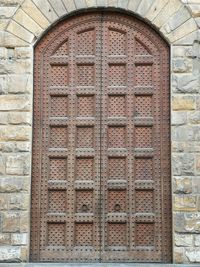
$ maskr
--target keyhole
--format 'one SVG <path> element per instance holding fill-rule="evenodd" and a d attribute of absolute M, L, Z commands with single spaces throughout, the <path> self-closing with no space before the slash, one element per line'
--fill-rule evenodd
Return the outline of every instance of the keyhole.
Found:
<path fill-rule="evenodd" d="M 88 210 L 88 206 L 84 204 L 82 206 L 82 212 L 87 212 Z"/>
<path fill-rule="evenodd" d="M 115 212 L 119 212 L 121 209 L 120 205 L 119 204 L 115 204 L 114 209 Z"/>
<path fill-rule="evenodd" d="M 135 111 L 134 114 L 135 117 L 139 117 L 140 113 L 139 115 L 138 111 Z"/>

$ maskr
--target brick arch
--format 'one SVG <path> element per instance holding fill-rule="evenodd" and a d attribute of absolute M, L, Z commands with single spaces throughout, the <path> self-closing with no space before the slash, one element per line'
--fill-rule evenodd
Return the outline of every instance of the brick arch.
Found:
<path fill-rule="evenodd" d="M 140 17 L 156 28 L 170 44 L 178 44 L 184 42 L 186 37 L 195 35 L 198 28 L 194 18 L 191 14 L 190 6 L 185 4 L 184 5 L 185 0 L 170 0 L 172 1 L 164 0 L 163 1 L 157 0 L 151 0 L 149 1 L 141 0 L 68 0 L 58 1 L 52 0 L 25 0 L 18 8 L 12 17 L 6 29 L 7 32 L 13 35 L 18 39 L 24 42 L 24 44 L 34 44 L 46 31 L 50 27 L 58 21 L 62 19 L 67 15 L 72 14 L 75 12 L 92 8 L 106 7 L 111 8 L 117 8 L 128 11 Z"/>

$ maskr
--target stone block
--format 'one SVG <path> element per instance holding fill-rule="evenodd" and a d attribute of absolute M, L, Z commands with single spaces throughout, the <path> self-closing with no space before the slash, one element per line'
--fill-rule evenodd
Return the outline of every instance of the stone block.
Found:
<path fill-rule="evenodd" d="M 3 155 L 1 153 L 0 156 L 0 175 L 6 174 L 5 173 L 5 159 Z"/>
<path fill-rule="evenodd" d="M 8 210 L 8 195 L 4 193 L 0 193 L 0 209 L 1 211 L 6 210 Z"/>
<path fill-rule="evenodd" d="M 174 263 L 179 264 L 179 263 L 188 262 L 186 257 L 185 256 L 185 249 L 182 247 L 178 247 L 174 246 L 173 252 L 174 256 Z"/>
<path fill-rule="evenodd" d="M 0 141 L 30 141 L 31 135 L 31 128 L 27 126 L 0 126 Z"/>
<path fill-rule="evenodd" d="M 186 93 L 190 94 L 195 93 L 199 93 L 200 91 L 200 76 L 197 76 L 189 74 L 182 74 L 178 75 L 173 75 L 173 91 L 176 93 Z"/>
<path fill-rule="evenodd" d="M 199 174 L 200 174 L 200 155 L 198 154 L 196 154 L 196 173 Z"/>
<path fill-rule="evenodd" d="M 21 110 L 25 111 L 29 111 L 30 109 L 31 104 L 30 103 L 30 98 L 29 96 L 19 95 L 0 95 L 0 110 L 3 111 L 17 110 L 21 111 Z"/>
<path fill-rule="evenodd" d="M 29 208 L 30 197 L 29 194 L 21 193 L 9 194 L 11 193 L 0 193 L 0 210 L 8 211 L 15 210 L 15 211 L 20 210 L 28 210 Z"/>
<path fill-rule="evenodd" d="M 195 20 L 198 26 L 199 29 L 200 27 L 200 17 L 196 17 Z"/>
<path fill-rule="evenodd" d="M 24 124 L 31 125 L 32 117 L 31 118 L 31 113 L 25 112 L 12 112 L 11 114 L 11 111 L 8 115 L 8 123 L 16 125 L 20 124 Z"/>
<path fill-rule="evenodd" d="M 4 142 L 4 141 L 0 143 L 0 151 L 3 152 L 8 153 L 15 152 L 15 143 L 13 142 Z"/>
<path fill-rule="evenodd" d="M 8 114 L 6 113 L 0 113 L 0 125 L 6 125 L 8 122 Z"/>
<path fill-rule="evenodd" d="M 175 73 L 181 73 L 188 72 L 192 71 L 192 64 L 191 60 L 183 58 L 175 58 L 177 59 L 173 59 L 172 62 L 172 68 Z M 190 78 L 191 80 L 191 77 Z"/>
<path fill-rule="evenodd" d="M 198 38 L 194 40 L 193 47 L 192 52 L 193 50 L 193 58 L 198 58 L 198 57 L 200 53 L 200 46 L 199 39 Z M 198 31 L 198 36 L 199 38 L 200 31 Z"/>
<path fill-rule="evenodd" d="M 10 175 L 25 175 L 29 174 L 30 170 L 30 159 L 29 154 L 26 155 L 16 154 L 15 155 L 11 155 L 7 156 L 6 161 L 6 173 Z"/>
<path fill-rule="evenodd" d="M 17 7 L 18 6 L 0 6 L 0 19 L 5 18 L 7 18 L 8 19 L 12 17 L 16 11 Z"/>
<path fill-rule="evenodd" d="M 176 29 L 188 20 L 191 16 L 188 10 L 184 5 L 182 8 L 181 8 L 168 19 L 167 24 L 166 23 L 163 27 L 166 32 L 166 33 L 170 33 L 170 32 L 175 30 Z"/>
<path fill-rule="evenodd" d="M 11 244 L 15 246 L 16 245 L 27 245 L 28 240 L 28 236 L 27 233 L 14 233 L 12 234 L 11 235 Z"/>
<path fill-rule="evenodd" d="M 141 1 L 142 0 L 130 0 L 128 6 L 128 10 L 135 12 L 136 12 L 137 9 Z"/>
<path fill-rule="evenodd" d="M 30 32 L 34 34 L 35 36 L 39 36 L 42 33 L 43 29 L 28 15 L 21 9 L 19 9 L 13 18 L 15 21 L 21 25 Z"/>
<path fill-rule="evenodd" d="M 5 47 L 0 47 L 0 59 L 3 60 L 7 59 L 7 55 L 6 57 L 7 53 L 7 48 Z"/>
<path fill-rule="evenodd" d="M 5 75 L 1 75 L 0 78 L 0 95 L 7 93 L 7 89 L 6 76 Z"/>
<path fill-rule="evenodd" d="M 174 153 L 172 157 L 172 171 L 173 175 L 177 176 L 186 175 L 194 175 L 194 155 L 192 154 L 176 154 Z"/>
<path fill-rule="evenodd" d="M 19 177 L 7 177 L 3 178 L 0 178 L 0 193 L 11 193 L 23 191 L 28 191 L 30 186 L 29 187 L 30 180 L 26 177 L 21 178 Z"/>
<path fill-rule="evenodd" d="M 74 0 L 63 0 L 63 2 L 68 12 L 72 12 L 72 11 L 76 10 L 76 6 L 75 5 Z"/>
<path fill-rule="evenodd" d="M 171 121 L 172 125 L 183 125 L 187 123 L 187 112 L 177 111 L 172 111 L 171 116 Z"/>
<path fill-rule="evenodd" d="M 186 56 L 188 58 L 192 58 L 193 56 L 193 50 L 192 46 L 172 46 L 172 57 L 173 59 L 177 58 L 181 59 L 179 58 L 184 58 L 185 60 Z"/>
<path fill-rule="evenodd" d="M 23 46 L 26 47 L 24 46 L 29 46 L 29 43 L 25 41 L 24 41 L 13 34 L 8 32 L 4 30 L 2 30 L 1 32 L 0 30 L 0 34 L 1 46 L 10 47 L 14 47 L 21 46 L 19 47 Z"/>
<path fill-rule="evenodd" d="M 193 62 L 193 74 L 198 76 L 199 78 L 199 84 L 200 82 L 200 61 L 198 57 L 194 59 Z"/>
<path fill-rule="evenodd" d="M 62 2 L 62 1 L 53 0 L 49 0 L 49 1 L 51 5 L 54 9 L 58 16 L 60 17 L 66 14 L 67 12 L 67 11 L 63 3 Z"/>
<path fill-rule="evenodd" d="M 16 232 L 19 232 L 20 230 L 20 213 L 12 212 L 4 212 L 3 215 L 2 225 L 3 233 L 14 232 L 12 233 Z"/>
<path fill-rule="evenodd" d="M 97 7 L 103 6 L 103 7 L 107 6 L 107 0 L 96 0 L 97 4 Z"/>
<path fill-rule="evenodd" d="M 13 75 L 8 75 L 7 80 L 7 84 L 8 92 L 11 94 L 22 94 L 26 93 L 30 94 L 32 91 L 32 79 L 31 75 L 27 74 L 23 74 L 19 75 L 11 74 Z"/>
<path fill-rule="evenodd" d="M 58 18 L 58 17 L 54 10 L 48 1 L 44 0 L 32 0 L 33 2 L 37 7 L 50 22 L 53 22 L 57 20 Z"/>
<path fill-rule="evenodd" d="M 187 177 L 173 177 L 173 192 L 177 194 L 188 194 L 192 193 L 192 179 Z"/>
<path fill-rule="evenodd" d="M 10 194 L 9 197 L 8 202 L 9 210 L 28 210 L 29 208 L 30 201 L 30 197 L 29 194 L 19 193 L 15 193 L 17 194 Z"/>
<path fill-rule="evenodd" d="M 200 250 L 197 248 L 190 248 L 186 249 L 186 250 L 185 254 L 188 259 L 191 263 L 200 263 Z"/>
<path fill-rule="evenodd" d="M 0 74 L 8 75 L 11 74 L 22 74 L 20 75 L 28 74 L 32 73 L 32 63 L 31 59 L 12 60 L 11 58 L 11 60 L 7 60 L 3 62 L 0 62 Z"/>
<path fill-rule="evenodd" d="M 26 262 L 27 262 L 29 258 L 29 254 L 30 252 L 28 246 L 21 246 L 21 258 L 20 256 L 21 261 Z"/>
<path fill-rule="evenodd" d="M 116 7 L 118 7 L 118 0 L 108 0 L 107 6 Z"/>
<path fill-rule="evenodd" d="M 172 0 L 170 0 L 164 7 L 161 11 L 155 18 L 153 21 L 153 22 L 159 29 L 163 24 L 167 23 L 166 22 L 169 18 L 171 16 L 175 13 L 181 8 L 182 4 L 180 1 Z"/>
<path fill-rule="evenodd" d="M 179 212 L 178 213 L 174 213 L 173 215 L 174 221 L 174 231 L 176 231 L 178 233 L 187 233 L 187 231 L 185 229 L 185 220 L 184 213 L 180 212 L 182 213 Z"/>
<path fill-rule="evenodd" d="M 86 3 L 88 7 L 96 7 L 96 0 L 86 0 Z M 127 0 L 124 1 L 122 0 L 122 2 L 127 2 Z"/>
<path fill-rule="evenodd" d="M 5 31 L 6 27 L 7 28 L 9 21 L 9 19 L 0 19 L 0 31 Z"/>
<path fill-rule="evenodd" d="M 74 0 L 77 10 L 78 9 L 86 8 L 87 7 L 86 4 L 85 0 Z"/>
<path fill-rule="evenodd" d="M 200 247 L 200 235 L 194 235 L 194 242 L 195 246 Z"/>
<path fill-rule="evenodd" d="M 193 45 L 194 41 L 195 40 L 199 40 L 197 39 L 198 37 L 198 30 L 195 30 L 190 33 L 187 33 L 187 31 L 185 36 L 184 34 L 184 36 L 173 43 L 175 45 L 185 45 L 189 46 Z M 184 29 L 181 30 L 184 32 Z M 188 25 L 187 25 L 188 27 L 190 26 Z"/>
<path fill-rule="evenodd" d="M 26 152 L 30 152 L 31 150 L 31 144 L 30 142 L 22 141 L 18 141 L 16 142 L 0 142 L 0 150 L 1 152 L 10 153 Z"/>
<path fill-rule="evenodd" d="M 20 262 L 21 260 L 21 248 L 16 246 L 1 246 L 0 253 L 0 261 L 5 263 L 6 262 Z"/>
<path fill-rule="evenodd" d="M 195 21 L 194 18 L 192 18 L 188 20 L 185 23 L 181 24 L 181 26 L 176 29 L 172 31 L 168 34 L 167 35 L 165 31 L 162 31 L 165 35 L 170 41 L 172 43 L 173 43 L 180 39 L 197 30 L 197 26 Z"/>
<path fill-rule="evenodd" d="M 184 228 L 186 232 L 195 233 L 200 233 L 200 213 L 187 213 L 186 215 L 185 213 L 184 224 Z"/>
<path fill-rule="evenodd" d="M 7 28 L 7 31 L 15 35 L 21 39 L 29 43 L 33 43 L 32 42 L 34 39 L 34 35 L 29 31 L 23 27 L 19 24 L 12 20 L 9 24 Z"/>
<path fill-rule="evenodd" d="M 172 109 L 175 110 L 194 110 L 196 105 L 195 104 L 195 98 L 194 96 L 186 95 L 188 96 L 184 95 L 185 96 L 178 95 L 176 95 L 172 97 Z"/>
<path fill-rule="evenodd" d="M 50 25 L 50 23 L 46 17 L 42 13 L 35 5 L 31 0 L 27 0 L 23 2 L 22 8 L 25 12 L 27 14 L 42 28 L 45 29 Z"/>
<path fill-rule="evenodd" d="M 194 124 L 200 124 L 200 111 L 193 111 L 195 112 L 190 112 L 188 113 L 188 117 L 189 123 Z"/>
<path fill-rule="evenodd" d="M 197 4 L 200 3 L 200 0 L 181 0 L 182 2 L 182 3 L 190 5 L 191 4 L 195 4 L 193 3 Z"/>
<path fill-rule="evenodd" d="M 176 212 L 178 213 L 174 213 L 174 230 L 178 233 L 182 233 L 190 234 L 188 233 L 199 234 L 200 232 L 200 213 L 194 212 L 184 212 L 186 213 L 180 212 Z"/>
<path fill-rule="evenodd" d="M 193 3 L 195 4 L 191 4 L 189 5 L 191 12 L 192 10 L 192 15 L 195 17 L 200 17 L 200 4 L 198 3 Z"/>
<path fill-rule="evenodd" d="M 31 47 L 16 47 L 14 51 L 14 55 L 16 59 L 27 59 L 31 58 L 32 60 L 33 54 L 33 48 Z M 30 78 L 29 79 L 30 81 Z"/>
<path fill-rule="evenodd" d="M 198 94 L 196 97 L 196 110 L 200 110 L 200 96 Z"/>
<path fill-rule="evenodd" d="M 22 211 L 24 212 L 21 212 L 20 221 L 20 232 L 22 233 L 26 232 L 25 233 L 29 232 L 30 228 L 29 219 L 30 221 L 30 213 L 26 211 Z"/>
<path fill-rule="evenodd" d="M 15 150 L 12 152 L 30 152 L 31 150 L 31 143 L 29 142 L 16 142 L 15 146 Z"/>
<path fill-rule="evenodd" d="M 122 8 L 127 9 L 129 0 L 118 0 L 118 7 Z"/>
<path fill-rule="evenodd" d="M 154 1 L 151 6 L 149 10 L 148 11 L 145 16 L 149 21 L 153 21 L 165 6 L 168 2 L 168 0 L 161 0 L 163 1 L 158 0 L 154 0 Z"/>
<path fill-rule="evenodd" d="M 10 234 L 6 233 L 0 233 L 0 246 L 5 245 L 9 245 L 11 241 Z"/>
<path fill-rule="evenodd" d="M 181 234 L 175 234 L 174 238 L 175 242 L 175 245 L 179 247 L 192 247 L 193 245 L 193 235 L 189 234 L 191 235 L 183 234 L 185 235 Z"/>
<path fill-rule="evenodd" d="M 178 152 L 183 153 L 181 152 L 187 153 L 191 153 L 200 152 L 200 142 L 190 141 L 184 142 L 186 141 L 173 141 L 172 144 L 172 151 L 174 152 Z"/>
<path fill-rule="evenodd" d="M 174 210 L 177 211 L 184 211 L 189 212 L 196 211 L 198 210 L 197 203 L 197 198 L 196 196 L 188 195 L 177 195 L 175 196 L 174 197 L 174 202 L 173 200 L 174 206 Z"/>
<path fill-rule="evenodd" d="M 4 6 L 9 6 L 7 7 L 11 6 L 15 6 L 20 4 L 25 0 L 1 0 L 1 5 Z"/>
<path fill-rule="evenodd" d="M 192 180 L 193 192 L 195 194 L 199 194 L 200 190 L 200 177 L 196 176 L 195 177 L 194 176 Z"/>
<path fill-rule="evenodd" d="M 152 5 L 154 1 L 155 0 L 151 0 L 145 1 L 147 0 L 141 0 L 139 5 L 138 6 L 137 10 L 135 11 L 139 14 L 140 14 L 141 17 L 144 17 Z"/>

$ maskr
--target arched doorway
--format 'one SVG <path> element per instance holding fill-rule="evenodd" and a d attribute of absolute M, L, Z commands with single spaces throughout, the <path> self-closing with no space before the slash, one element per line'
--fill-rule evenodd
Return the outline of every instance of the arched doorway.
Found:
<path fill-rule="evenodd" d="M 31 260 L 36 261 L 63 261 L 142 262 L 171 262 L 171 197 L 170 190 L 169 83 L 169 48 L 159 35 L 147 25 L 135 18 L 112 12 L 95 12 L 73 17 L 58 24 L 43 38 L 35 48 L 34 119 L 33 154 L 32 204 L 31 229 Z"/>

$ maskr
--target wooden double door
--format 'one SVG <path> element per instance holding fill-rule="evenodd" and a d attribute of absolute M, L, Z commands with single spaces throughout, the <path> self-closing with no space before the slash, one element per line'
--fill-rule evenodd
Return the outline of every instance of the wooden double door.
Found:
<path fill-rule="evenodd" d="M 113 12 L 94 12 L 72 17 L 58 24 L 44 36 L 35 48 L 34 85 L 34 116 L 32 194 L 31 233 L 31 261 L 121 262 L 171 262 L 170 146 L 169 127 L 169 48 L 157 33 L 147 25 L 135 18 Z"/>

